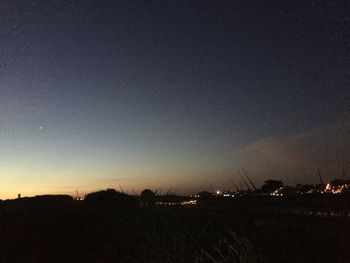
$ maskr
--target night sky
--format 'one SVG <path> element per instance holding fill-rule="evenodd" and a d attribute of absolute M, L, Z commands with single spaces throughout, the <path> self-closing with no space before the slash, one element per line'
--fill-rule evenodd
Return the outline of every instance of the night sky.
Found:
<path fill-rule="evenodd" d="M 350 175 L 350 5 L 344 1 L 176 1 L 77 1 L 25 1 L 3 0 L 0 6 L 0 198 L 13 198 L 19 193 L 26 195 L 49 193 L 65 193 L 74 195 L 76 189 L 82 193 L 110 187 L 136 194 L 145 188 L 166 192 L 187 193 L 200 190 L 232 189 L 231 180 L 240 181 L 237 170 L 244 168 L 258 186 L 268 178 L 283 180 L 286 184 L 305 183 L 318 183 L 317 168 L 330 180 L 341 176 L 342 163 Z"/>

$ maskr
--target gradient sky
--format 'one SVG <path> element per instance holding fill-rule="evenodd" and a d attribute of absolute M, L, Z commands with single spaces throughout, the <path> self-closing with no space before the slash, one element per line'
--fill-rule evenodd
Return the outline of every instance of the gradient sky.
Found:
<path fill-rule="evenodd" d="M 81 193 L 109 187 L 137 193 L 144 188 L 181 193 L 230 187 L 231 178 L 239 182 L 238 169 L 245 168 L 258 185 L 268 178 L 280 179 L 288 183 L 317 182 L 316 169 L 320 168 L 327 179 L 338 178 L 343 163 L 349 171 L 350 141 L 350 51 L 350 10 L 347 1 L 272 1 L 268 3 L 256 1 L 102 1 L 25 1 L 3 0 L 0 7 L 0 198 L 47 193 L 66 193 L 74 195 L 77 188 Z"/>

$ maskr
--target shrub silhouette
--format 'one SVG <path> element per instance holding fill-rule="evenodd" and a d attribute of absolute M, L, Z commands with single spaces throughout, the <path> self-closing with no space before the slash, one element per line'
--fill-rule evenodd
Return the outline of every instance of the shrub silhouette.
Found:
<path fill-rule="evenodd" d="M 137 207 L 137 203 L 136 199 L 132 196 L 119 192 L 114 189 L 106 189 L 108 190 L 103 190 L 95 192 L 90 193 L 85 196 L 84 202 L 89 205 L 97 206 L 114 208 L 118 209 L 118 208 L 122 209 L 135 208 Z"/>
<path fill-rule="evenodd" d="M 261 190 L 264 193 L 270 193 L 280 188 L 281 187 L 283 187 L 283 182 L 278 180 L 270 180 L 272 179 L 265 181 L 264 185 L 262 185 Z"/>
<path fill-rule="evenodd" d="M 151 190 L 150 189 L 146 189 L 141 192 L 141 197 L 147 199 L 151 199 L 155 197 L 155 193 Z"/>
<path fill-rule="evenodd" d="M 154 206 L 155 204 L 155 193 L 149 189 L 146 189 L 141 192 L 141 202 L 142 200 L 141 206 L 145 207 Z"/>

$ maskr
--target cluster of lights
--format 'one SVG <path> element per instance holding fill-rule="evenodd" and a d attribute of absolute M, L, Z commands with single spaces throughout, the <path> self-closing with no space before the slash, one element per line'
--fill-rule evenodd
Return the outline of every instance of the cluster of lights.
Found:
<path fill-rule="evenodd" d="M 343 193 L 348 190 L 350 186 L 347 184 L 345 184 L 337 186 L 332 186 L 332 185 L 328 183 L 326 186 L 325 191 L 327 193 L 338 194 Z"/>
<path fill-rule="evenodd" d="M 179 203 L 173 202 L 163 202 L 159 201 L 161 202 L 156 202 L 156 205 L 160 205 L 169 206 L 179 205 Z"/>
<path fill-rule="evenodd" d="M 282 191 L 284 187 L 281 187 L 271 193 L 270 195 L 275 196 L 283 196 L 283 195 Z"/>
<path fill-rule="evenodd" d="M 240 192 L 234 192 L 218 190 L 213 193 L 207 193 L 207 194 L 202 196 L 201 194 L 193 194 L 189 196 L 192 198 L 200 198 L 206 196 L 218 196 L 223 197 L 232 198 L 240 194 L 238 193 Z"/>
<path fill-rule="evenodd" d="M 345 192 L 350 191 L 350 184 L 344 184 L 337 186 L 331 185 L 333 184 L 328 183 L 325 187 L 321 185 L 314 185 L 310 190 L 306 191 L 297 191 L 297 189 L 294 190 L 296 195 L 296 193 L 303 195 L 304 194 L 312 194 L 319 193 L 323 194 L 325 193 L 336 194 L 340 194 Z M 230 197 L 234 197 L 238 194 L 239 196 L 239 193 L 234 193 L 227 191 L 216 190 L 212 195 L 215 196 L 220 196 L 230 198 Z M 279 197 L 289 194 L 285 191 L 285 186 L 283 186 L 268 194 L 268 195 Z M 202 196 L 199 194 L 194 194 L 190 196 L 193 198 L 199 198 Z"/>
<path fill-rule="evenodd" d="M 197 204 L 197 200 L 187 200 L 189 201 L 177 202 L 161 202 L 163 201 L 156 202 L 156 205 L 167 206 L 179 206 L 177 205 L 186 206 L 195 205 Z"/>
<path fill-rule="evenodd" d="M 224 192 L 219 190 L 217 191 L 216 192 L 216 196 L 230 197 L 234 197 L 235 195 L 230 192 L 225 192 L 227 191 Z"/>
<path fill-rule="evenodd" d="M 339 194 L 344 193 L 348 191 L 350 191 L 350 186 L 349 184 L 333 185 L 329 183 L 324 187 L 325 186 L 319 187 L 322 185 L 316 185 L 311 189 L 305 192 L 301 191 L 298 191 L 298 194 L 302 194 L 300 195 L 307 194 L 313 194 L 318 193 L 322 194 L 326 193 L 331 194 Z M 283 192 L 284 187 L 281 187 L 276 190 L 270 193 L 271 196 L 283 196 L 284 194 L 284 190 Z"/>
<path fill-rule="evenodd" d="M 188 200 L 190 201 L 185 201 L 181 202 L 181 205 L 196 205 L 197 204 L 197 200 Z"/>

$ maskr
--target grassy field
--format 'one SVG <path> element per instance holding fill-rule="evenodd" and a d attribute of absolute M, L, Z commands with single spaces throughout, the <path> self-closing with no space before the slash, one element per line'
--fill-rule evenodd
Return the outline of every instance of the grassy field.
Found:
<path fill-rule="evenodd" d="M 116 206 L 110 203 L 106 205 L 84 203 L 62 198 L 58 201 L 50 200 L 25 200 L 13 201 L 1 204 L 0 213 L 0 262 L 147 262 L 213 262 L 350 262 L 350 258 L 347 250 L 350 237 L 350 224 L 347 219 L 294 215 L 264 212 L 262 208 L 258 211 L 242 206 L 231 207 L 227 206 L 219 207 L 157 207 L 142 209 L 132 205 L 128 207 Z"/>

